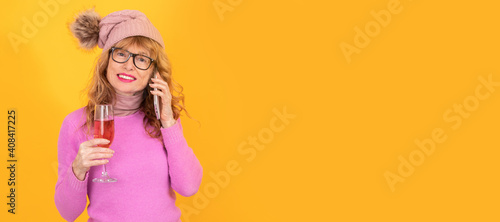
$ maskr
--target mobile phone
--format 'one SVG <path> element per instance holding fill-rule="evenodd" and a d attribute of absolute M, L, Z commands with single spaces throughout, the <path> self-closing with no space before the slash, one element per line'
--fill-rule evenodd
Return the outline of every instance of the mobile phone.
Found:
<path fill-rule="evenodd" d="M 157 95 L 152 95 L 154 96 L 153 100 L 154 98 L 154 108 L 157 119 L 160 119 L 160 110 L 159 99 Z M 157 71 L 155 68 L 155 77 L 154 77 L 155 79 L 159 77 L 157 75 Z M 155 88 L 154 87 L 154 91 L 156 91 L 159 89 Z"/>

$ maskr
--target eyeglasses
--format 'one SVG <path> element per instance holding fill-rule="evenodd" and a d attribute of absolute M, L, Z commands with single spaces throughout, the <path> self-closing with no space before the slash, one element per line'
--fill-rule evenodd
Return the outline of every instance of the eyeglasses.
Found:
<path fill-rule="evenodd" d="M 138 69 L 143 70 L 147 70 L 151 65 L 154 61 L 152 58 L 143 55 L 137 54 L 132 53 L 126 50 L 120 48 L 112 47 L 110 52 L 113 60 L 114 61 L 118 63 L 124 63 L 128 61 L 131 56 L 133 59 L 133 63 Z"/>

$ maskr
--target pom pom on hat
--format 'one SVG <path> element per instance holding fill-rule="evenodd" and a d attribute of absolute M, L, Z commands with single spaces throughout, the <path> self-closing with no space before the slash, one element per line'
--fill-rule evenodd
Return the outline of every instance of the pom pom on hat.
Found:
<path fill-rule="evenodd" d="M 84 11 L 80 13 L 76 16 L 74 21 L 68 26 L 73 35 L 78 39 L 80 47 L 84 49 L 89 50 L 93 49 L 98 43 L 99 37 L 99 24 L 101 20 L 101 16 L 92 8 Z"/>

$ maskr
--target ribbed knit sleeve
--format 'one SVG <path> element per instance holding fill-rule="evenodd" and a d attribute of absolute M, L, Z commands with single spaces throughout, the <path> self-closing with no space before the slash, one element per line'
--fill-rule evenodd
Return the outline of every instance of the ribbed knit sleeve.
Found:
<path fill-rule="evenodd" d="M 85 209 L 87 201 L 87 192 L 88 172 L 86 175 L 84 181 L 78 180 L 74 174 L 71 166 L 73 161 L 77 154 L 79 147 L 79 139 L 81 136 L 76 127 L 74 121 L 74 115 L 68 115 L 64 120 L 60 130 L 58 141 L 58 180 L 56 184 L 54 200 L 57 208 L 61 216 L 68 221 L 74 221 Z"/>
<path fill-rule="evenodd" d="M 175 124 L 167 128 L 161 128 L 163 138 L 168 157 L 169 171 L 171 182 L 171 187 L 178 193 L 183 196 L 192 196 L 197 192 L 201 183 L 203 171 L 202 166 L 192 150 L 188 145 L 186 140 L 184 137 L 180 118 L 178 118 Z"/>

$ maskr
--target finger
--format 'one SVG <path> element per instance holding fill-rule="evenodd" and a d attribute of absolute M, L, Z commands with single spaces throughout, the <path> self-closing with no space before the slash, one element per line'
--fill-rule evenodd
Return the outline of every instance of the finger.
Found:
<path fill-rule="evenodd" d="M 150 94 L 161 96 L 163 99 L 163 96 L 167 96 L 170 97 L 170 93 L 169 93 L 159 90 L 156 91 L 154 90 L 149 91 L 152 93 Z"/>
<path fill-rule="evenodd" d="M 110 153 L 94 153 L 88 156 L 90 157 L 87 157 L 91 160 L 100 159 L 106 158 L 110 158 L 114 155 Z"/>
<path fill-rule="evenodd" d="M 91 151 L 93 153 L 114 153 L 115 151 L 109 148 L 92 148 Z"/>
<path fill-rule="evenodd" d="M 153 88 L 161 89 L 163 91 L 168 91 L 168 86 L 161 84 L 153 83 L 155 84 L 149 84 L 150 87 Z"/>
<path fill-rule="evenodd" d="M 154 95 L 162 96 L 163 94 L 164 93 L 160 91 L 156 91 L 152 90 L 149 92 Z"/>
<path fill-rule="evenodd" d="M 155 88 L 163 91 L 169 91 L 169 88 L 167 84 L 151 83 L 149 83 L 149 85 L 151 88 Z"/>
<path fill-rule="evenodd" d="M 164 78 L 159 77 L 161 78 L 152 78 L 153 82 L 164 83 L 162 84 L 166 84 L 168 83 L 164 80 L 162 79 Z"/>
<path fill-rule="evenodd" d="M 169 87 L 167 82 L 161 79 L 154 79 L 153 77 L 153 81 L 152 83 L 164 85 L 168 90 Z"/>
<path fill-rule="evenodd" d="M 89 166 L 95 166 L 107 164 L 110 161 L 107 159 L 103 159 L 105 160 L 97 160 L 89 161 L 88 167 Z"/>
<path fill-rule="evenodd" d="M 160 100 L 165 100 L 170 101 L 172 99 L 171 94 L 167 92 L 167 93 L 161 91 L 157 91 L 151 90 L 153 91 L 150 91 L 152 95 L 157 95 L 161 97 L 162 99 Z"/>
<path fill-rule="evenodd" d="M 94 139 L 86 141 L 83 143 L 82 144 L 82 145 L 92 147 L 102 144 L 108 144 L 110 141 L 106 139 L 100 138 L 96 139 Z"/>

